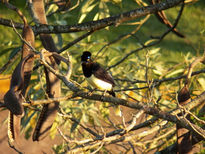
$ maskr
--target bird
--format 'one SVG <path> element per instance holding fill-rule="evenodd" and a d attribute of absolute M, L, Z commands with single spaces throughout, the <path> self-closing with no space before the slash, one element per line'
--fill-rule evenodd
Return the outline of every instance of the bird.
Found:
<path fill-rule="evenodd" d="M 113 78 L 110 73 L 107 72 L 99 63 L 95 62 L 91 59 L 91 53 L 88 51 L 84 51 L 81 57 L 81 62 L 83 73 L 86 79 L 91 86 L 100 90 L 102 90 L 108 93 L 114 97 L 116 96 L 113 90 L 115 83 Z"/>
<path fill-rule="evenodd" d="M 114 86 L 115 88 L 115 83 L 113 78 L 110 73 L 107 72 L 99 63 L 95 62 L 91 59 L 91 53 L 88 51 L 84 51 L 81 57 L 81 62 L 83 73 L 85 77 L 85 78 L 90 85 L 95 88 L 101 90 L 103 90 L 105 95 L 106 92 L 114 97 L 116 97 L 115 93 L 113 90 Z M 121 117 L 122 115 L 122 113 L 119 105 L 114 105 L 114 110 L 115 114 Z"/>

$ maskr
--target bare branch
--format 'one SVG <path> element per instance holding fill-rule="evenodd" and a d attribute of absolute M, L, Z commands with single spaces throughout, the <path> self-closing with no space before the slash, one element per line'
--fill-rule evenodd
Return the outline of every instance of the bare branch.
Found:
<path fill-rule="evenodd" d="M 93 143 L 90 143 L 90 142 L 81 146 L 79 146 L 70 150 L 69 152 L 80 152 L 80 151 L 89 149 L 93 148 L 102 144 L 106 145 L 115 143 L 125 141 L 125 142 L 133 140 L 139 140 L 144 137 L 155 132 L 161 128 L 163 126 L 167 124 L 167 121 L 162 121 L 162 122 L 153 127 L 152 129 L 144 131 L 140 133 L 126 136 L 122 136 L 118 134 L 117 135 L 103 138 L 103 139 L 96 142 L 95 139 Z"/>
<path fill-rule="evenodd" d="M 11 20 L 2 18 L 0 18 L 0 24 L 6 26 L 12 27 Z M 13 22 L 14 25 L 16 29 L 23 29 L 24 26 L 25 25 L 17 22 Z"/>
<path fill-rule="evenodd" d="M 144 7 L 133 10 L 114 16 L 110 17 L 95 21 L 85 22 L 85 23 L 68 26 L 69 25 L 39 25 L 33 26 L 33 32 L 34 30 L 35 34 L 46 33 L 66 33 L 82 31 L 87 31 L 96 30 L 104 28 L 108 26 L 114 25 L 118 25 L 124 22 L 132 20 L 146 15 L 155 13 L 158 11 L 165 10 L 173 7 L 177 5 L 182 2 L 184 1 L 182 0 L 167 0 L 167 1 Z M 12 25 L 7 22 L 9 21 L 1 20 L 0 19 L 0 24 L 3 24 L 7 26 L 11 26 Z M 18 27 L 15 28 L 17 28 L 24 27 L 18 24 L 17 23 Z"/>
<path fill-rule="evenodd" d="M 182 75 L 180 76 L 167 78 L 159 79 L 155 79 L 154 78 L 153 83 L 158 84 L 165 82 L 177 80 L 182 79 L 187 77 L 187 75 Z M 121 79 L 115 78 L 116 81 L 128 82 L 133 84 L 136 83 L 146 83 L 146 81 L 142 80 L 133 80 L 133 81 L 126 79 Z M 191 76 L 193 76 L 203 73 L 205 73 L 205 69 L 201 69 L 201 70 L 193 72 L 192 72 Z M 146 88 L 145 86 L 144 88 Z"/>
<path fill-rule="evenodd" d="M 60 101 L 58 102 L 68 100 L 74 97 L 72 96 L 74 95 L 67 95 L 67 96 L 56 98 L 58 97 L 54 98 L 48 98 L 44 100 L 30 100 L 29 102 L 25 102 L 21 104 L 24 106 L 33 106 L 46 104 L 53 103 L 57 101 Z"/>
<path fill-rule="evenodd" d="M 190 65 L 188 71 L 186 79 L 186 83 L 184 84 L 189 84 L 190 82 L 190 81 L 194 67 L 199 63 L 201 63 L 205 61 L 205 55 L 201 56 L 203 57 L 199 57 L 194 60 Z"/>
<path fill-rule="evenodd" d="M 43 65 L 47 67 L 45 68 L 48 68 L 49 72 L 50 71 L 65 83 L 65 85 L 73 91 L 75 92 L 79 91 L 79 88 L 75 86 L 74 82 L 73 84 L 70 80 L 68 80 L 66 76 L 62 75 L 50 66 L 45 59 L 44 55 L 47 53 L 50 54 L 54 54 L 52 53 L 51 53 L 45 50 L 42 50 L 40 54 L 40 58 L 42 59 L 40 59 Z M 55 54 L 57 54 L 56 52 Z"/>

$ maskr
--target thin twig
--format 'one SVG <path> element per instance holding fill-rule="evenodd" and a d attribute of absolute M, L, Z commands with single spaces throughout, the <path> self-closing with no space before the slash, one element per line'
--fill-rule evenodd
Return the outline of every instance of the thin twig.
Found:
<path fill-rule="evenodd" d="M 98 137 L 100 136 L 89 128 L 80 123 L 78 120 L 68 115 L 64 112 L 62 108 L 60 108 L 61 114 L 60 115 L 67 118 L 81 126 L 81 127 L 91 134 L 96 137 Z"/>
<path fill-rule="evenodd" d="M 96 60 L 98 55 L 102 52 L 103 49 L 107 48 L 111 45 L 120 41 L 125 40 L 123 39 L 128 39 L 128 38 L 136 33 L 140 28 L 148 19 L 150 16 L 151 15 L 147 15 L 145 18 L 140 21 L 138 26 L 133 31 L 126 34 L 121 35 L 119 36 L 115 39 L 105 45 L 99 50 L 95 56 L 94 60 L 95 59 Z"/>
<path fill-rule="evenodd" d="M 133 129 L 136 123 L 136 121 L 144 112 L 145 111 L 141 110 L 135 115 L 134 114 L 131 124 L 127 127 L 125 128 L 126 132 L 128 132 Z"/>
<path fill-rule="evenodd" d="M 102 142 L 100 146 L 94 151 L 90 154 L 95 154 L 96 153 L 103 147 L 104 143 Z"/>
<path fill-rule="evenodd" d="M 69 143 L 69 140 L 63 133 L 60 129 L 60 128 L 57 127 L 57 129 L 58 131 L 65 141 Z"/>
<path fill-rule="evenodd" d="M 137 154 L 137 151 L 136 153 L 135 148 L 131 142 L 132 141 L 128 141 L 128 143 L 131 147 L 133 152 L 133 154 Z"/>
<path fill-rule="evenodd" d="M 114 136 L 104 138 L 101 140 L 97 142 L 93 142 L 93 144 L 90 143 L 90 142 L 84 145 L 75 147 L 75 148 L 69 150 L 69 152 L 78 152 L 89 149 L 93 148 L 102 144 L 103 142 L 105 146 L 106 145 L 113 144 L 115 143 L 124 141 L 125 142 L 126 142 L 137 139 L 138 140 L 148 135 L 149 134 L 151 134 L 159 130 L 159 129 L 167 124 L 167 121 L 162 121 L 162 122 L 158 124 L 159 125 L 153 127 L 152 129 L 145 131 L 144 131 L 140 133 L 127 136 L 116 135 Z"/>
<path fill-rule="evenodd" d="M 167 78 L 159 79 L 154 79 L 152 82 L 153 85 L 157 86 L 164 82 L 174 81 L 175 80 L 179 80 L 185 78 L 187 78 L 187 75 L 182 75 L 180 76 Z M 143 86 L 145 87 L 135 88 L 127 88 L 115 90 L 115 92 L 126 91 L 140 90 L 145 89 L 150 87 L 147 86 Z M 138 80 L 130 81 L 132 80 L 122 79 L 114 79 L 117 80 L 124 82 L 129 82 L 133 84 L 136 83 L 146 83 L 146 81 Z M 202 70 L 196 71 L 191 73 L 191 76 L 193 76 L 203 73 L 205 73 L 205 69 L 200 69 Z"/>
<path fill-rule="evenodd" d="M 200 63 L 204 62 L 205 58 L 205 55 L 201 56 L 203 57 L 199 57 L 194 60 L 190 65 L 188 71 L 185 84 L 188 84 L 189 87 L 190 81 L 194 67 L 199 63 Z"/>
<path fill-rule="evenodd" d="M 81 145 L 89 142 L 93 140 L 91 139 L 85 139 L 80 141 L 74 140 L 67 138 L 59 128 L 56 129 L 58 130 L 60 134 L 66 142 L 70 143 L 74 143 L 78 145 Z"/>
<path fill-rule="evenodd" d="M 130 52 L 127 54 L 120 60 L 114 64 L 108 67 L 108 69 L 114 68 L 115 67 L 120 64 L 124 61 L 131 55 L 137 52 L 152 46 L 159 44 L 167 34 L 169 34 L 177 25 L 182 14 L 184 6 L 184 3 L 183 3 L 180 10 L 178 15 L 173 26 L 173 27 L 170 28 L 164 33 L 159 37 L 155 38 L 158 40 L 155 42 L 153 42 L 147 45 L 143 45 L 143 46 Z"/>
<path fill-rule="evenodd" d="M 24 43 L 30 48 L 33 52 L 38 53 L 38 51 L 36 51 L 34 47 L 30 45 L 30 43 L 25 40 L 17 30 L 14 25 L 13 21 L 11 19 L 11 24 L 14 30 L 19 37 L 23 42 Z"/>
<path fill-rule="evenodd" d="M 90 31 L 86 33 L 79 37 L 73 41 L 69 43 L 61 49 L 57 52 L 60 53 L 66 50 L 78 42 L 90 35 L 95 31 Z"/>
<path fill-rule="evenodd" d="M 73 95 L 66 95 L 68 96 L 52 98 L 41 100 L 31 100 L 28 102 L 22 103 L 23 106 L 33 106 L 46 104 L 53 103 L 59 101 L 59 102 L 62 101 L 68 100 L 74 97 Z"/>
<path fill-rule="evenodd" d="M 39 53 L 40 55 L 40 60 L 43 65 L 50 71 L 65 83 L 66 86 L 72 90 L 72 91 L 77 92 L 79 91 L 79 89 L 73 82 L 72 83 L 70 79 L 67 79 L 67 77 L 56 71 L 47 63 L 45 55 L 48 54 L 54 54 L 45 50 L 43 50 Z"/>

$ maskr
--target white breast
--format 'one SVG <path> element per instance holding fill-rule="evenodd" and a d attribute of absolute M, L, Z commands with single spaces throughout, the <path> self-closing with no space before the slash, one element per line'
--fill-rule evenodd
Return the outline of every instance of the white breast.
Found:
<path fill-rule="evenodd" d="M 111 91 L 112 89 L 112 84 L 108 83 L 97 78 L 93 75 L 91 75 L 91 77 L 85 79 L 92 85 L 92 86 L 101 90 L 106 90 Z"/>

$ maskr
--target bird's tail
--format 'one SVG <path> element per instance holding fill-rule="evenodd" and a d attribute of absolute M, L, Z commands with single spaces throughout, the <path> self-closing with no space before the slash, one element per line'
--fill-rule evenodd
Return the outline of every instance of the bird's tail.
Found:
<path fill-rule="evenodd" d="M 116 96 L 113 90 L 109 91 L 107 91 L 108 93 L 114 97 Z"/>

